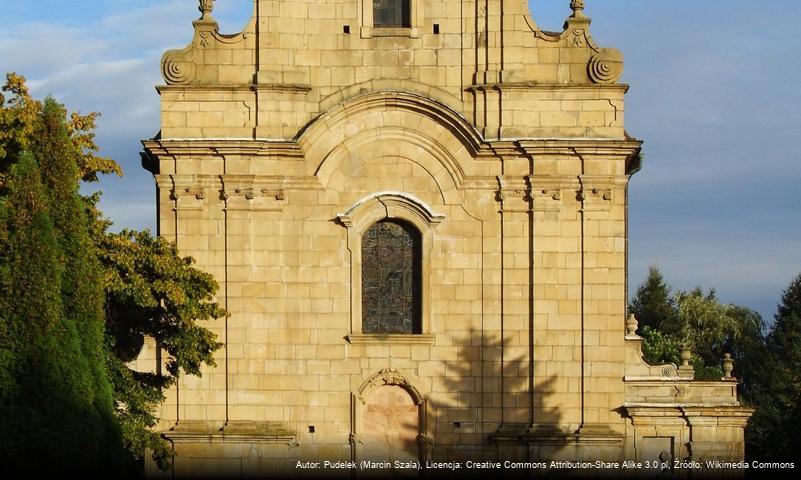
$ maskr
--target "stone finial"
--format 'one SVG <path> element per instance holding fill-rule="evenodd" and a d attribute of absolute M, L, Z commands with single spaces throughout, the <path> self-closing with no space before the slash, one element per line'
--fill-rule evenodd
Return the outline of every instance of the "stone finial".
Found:
<path fill-rule="evenodd" d="M 682 367 L 690 367 L 690 361 L 692 357 L 692 353 L 690 347 L 686 345 L 682 345 L 680 353 L 680 358 L 682 362 Z"/>
<path fill-rule="evenodd" d="M 723 367 L 724 375 L 723 380 L 733 380 L 732 373 L 734 366 L 734 362 L 730 353 L 725 353 L 723 360 Z"/>
<path fill-rule="evenodd" d="M 634 314 L 630 314 L 626 321 L 626 336 L 635 336 L 638 328 L 638 322 Z"/>
<path fill-rule="evenodd" d="M 570 7 L 573 11 L 571 17 L 576 18 L 581 18 L 585 17 L 583 11 L 585 7 L 584 0 L 571 0 Z"/>
<path fill-rule="evenodd" d="M 685 345 L 681 347 L 680 354 L 681 364 L 678 369 L 678 373 L 680 377 L 694 378 L 694 367 L 690 363 L 692 356 L 692 352 L 689 346 Z"/>
<path fill-rule="evenodd" d="M 199 0 L 199 5 L 198 9 L 202 14 L 201 20 L 207 20 L 211 19 L 211 15 L 214 7 L 214 0 Z"/>

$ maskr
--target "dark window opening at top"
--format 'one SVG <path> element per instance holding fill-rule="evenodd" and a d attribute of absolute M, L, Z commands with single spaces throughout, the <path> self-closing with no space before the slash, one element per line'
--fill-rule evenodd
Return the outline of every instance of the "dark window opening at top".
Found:
<path fill-rule="evenodd" d="M 410 0 L 373 0 L 373 27 L 378 28 L 407 28 L 411 27 L 410 14 Z"/>

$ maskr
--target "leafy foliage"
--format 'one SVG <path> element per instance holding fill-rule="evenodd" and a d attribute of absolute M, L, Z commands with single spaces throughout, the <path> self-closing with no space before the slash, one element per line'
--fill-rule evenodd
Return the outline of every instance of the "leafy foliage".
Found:
<path fill-rule="evenodd" d="M 41 103 L 30 100 L 21 77 L 10 76 L 4 91 L 15 93 L 6 109 L 4 97 L 1 117 L 4 126 L 19 130 L 4 133 L 1 140 L 3 183 L 0 205 L 2 267 L 0 271 L 0 302 L 3 308 L 0 366 L 3 385 L 0 389 L 0 429 L 3 433 L 0 448 L 6 469 L 24 468 L 30 472 L 98 473 L 111 468 L 120 471 L 126 463 L 114 418 L 110 384 L 106 372 L 103 333 L 103 296 L 96 250 L 89 237 L 82 199 L 78 193 L 76 151 L 70 143 L 63 109 L 51 99 Z"/>
<path fill-rule="evenodd" d="M 642 346 L 643 353 L 646 361 L 653 364 L 672 363 L 677 365 L 680 364 L 680 353 L 682 346 L 682 341 L 674 336 L 666 334 L 659 330 L 646 325 L 638 332 L 644 339 Z"/>
<path fill-rule="evenodd" d="M 88 473 L 111 469 L 120 474 L 132 459 L 141 459 L 149 448 L 161 467 L 167 465 L 171 455 L 170 447 L 153 428 L 157 423 L 154 410 L 164 398 L 161 390 L 173 384 L 182 372 L 199 375 L 203 364 L 214 365 L 213 352 L 220 347 L 211 332 L 195 322 L 226 315 L 212 299 L 218 287 L 212 277 L 194 268 L 192 259 L 179 256 L 175 244 L 143 232 L 108 233 L 110 224 L 97 207 L 100 193 L 82 198 L 78 193 L 80 181 L 96 181 L 101 173 L 123 174 L 115 161 L 99 156 L 93 133 L 98 114 L 67 114 L 65 108 L 50 98 L 42 102 L 31 99 L 23 78 L 10 73 L 0 99 L 0 240 L 0 430 L 0 455 L 27 464 L 27 470 L 58 470 L 68 465 Z M 153 337 L 167 354 L 166 369 L 144 374 L 128 368 L 129 347 L 145 336 Z"/>
<path fill-rule="evenodd" d="M 771 353 L 784 359 L 785 368 L 792 371 L 791 379 L 796 389 L 801 392 L 801 358 L 801 275 L 798 275 L 783 294 L 775 319 L 774 327 L 769 337 L 771 348 Z"/>
<path fill-rule="evenodd" d="M 49 209 L 62 249 L 61 261 L 65 268 L 62 295 L 64 302 L 64 316 L 77 327 L 77 333 L 83 341 L 83 356 L 87 361 L 85 368 L 90 369 L 96 382 L 94 401 L 110 409 L 112 402 L 111 388 L 105 366 L 104 333 L 104 294 L 100 280 L 101 270 L 95 246 L 90 236 L 85 212 L 86 204 L 79 194 L 78 161 L 83 155 L 83 150 L 79 142 L 72 142 L 66 122 L 66 109 L 49 97 L 44 103 L 41 115 L 42 120 L 34 133 L 38 140 L 31 147 L 39 160 L 43 183 L 49 197 Z"/>
<path fill-rule="evenodd" d="M 744 372 L 739 360 L 750 358 L 755 347 L 763 343 L 764 322 L 759 314 L 746 308 L 728 304 L 721 304 L 717 299 L 714 291 L 710 291 L 705 295 L 697 289 L 689 293 L 679 292 L 676 301 L 678 308 L 678 323 L 672 327 L 686 344 L 691 347 L 698 357 L 700 370 L 696 375 L 700 378 L 721 378 L 720 360 L 725 353 L 731 353 L 737 360 L 737 371 Z"/>
<path fill-rule="evenodd" d="M 713 289 L 705 294 L 699 287 L 689 292 L 678 291 L 672 297 L 668 296 L 671 290 L 656 267 L 651 267 L 648 278 L 639 288 L 630 308 L 636 317 L 641 311 L 650 320 L 641 330 L 640 334 L 644 337 L 643 352 L 647 361 L 651 363 L 679 363 L 679 352 L 684 345 L 693 351 L 692 363 L 695 369 L 696 379 L 718 379 L 722 377 L 721 359 L 725 353 L 730 353 L 737 360 L 735 373 L 740 374 L 749 369 L 752 355 L 756 355 L 764 343 L 764 322 L 759 314 L 747 308 L 719 302 Z M 748 359 L 742 364 L 739 359 Z"/>
<path fill-rule="evenodd" d="M 148 231 L 138 232 L 126 230 L 118 234 L 107 234 L 101 240 L 102 259 L 106 267 L 105 283 L 109 298 L 108 317 L 109 330 L 117 336 L 130 334 L 150 336 L 158 339 L 161 345 L 170 354 L 165 367 L 171 376 L 178 376 L 180 370 L 199 375 L 201 364 L 215 365 L 212 354 L 221 345 L 216 342 L 212 333 L 196 324 L 197 319 L 212 319 L 224 316 L 225 312 L 212 301 L 218 286 L 213 277 L 192 267 L 194 260 L 190 257 L 181 257 L 174 242 L 170 242 L 163 238 L 151 236 Z"/>
<path fill-rule="evenodd" d="M 110 346 L 116 354 L 112 359 L 111 368 L 119 404 L 119 415 L 127 448 L 140 459 L 148 448 L 154 452 L 154 458 L 164 467 L 171 453 L 169 445 L 150 429 L 158 423 L 153 410 L 164 399 L 162 389 L 172 385 L 183 372 L 200 376 L 203 363 L 214 367 L 213 352 L 221 346 L 211 332 L 198 325 L 195 321 L 222 317 L 227 313 L 212 301 L 218 286 L 212 276 L 193 267 L 194 259 L 179 256 L 175 243 L 150 235 L 149 231 L 137 232 L 127 230 L 117 234 L 105 233 L 99 240 L 102 261 L 105 267 L 105 285 L 107 293 L 107 329 Z M 155 338 L 167 354 L 165 371 L 150 373 L 137 372 L 128 368 L 120 358 L 125 358 L 126 345 L 135 344 L 145 337 Z"/>
<path fill-rule="evenodd" d="M 7 170 L 20 153 L 36 145 L 39 138 L 34 130 L 39 127 L 38 120 L 45 106 L 31 97 L 23 77 L 13 73 L 8 73 L 2 91 L 12 95 L 8 98 L 0 92 L 0 160 L 0 187 Z M 111 174 L 122 175 L 122 170 L 118 164 L 111 159 L 96 155 L 99 149 L 94 141 L 94 130 L 99 113 L 92 113 L 85 115 L 73 111 L 64 126 L 77 168 L 73 174 L 83 181 L 98 181 L 98 174 Z M 57 105 L 54 101 L 51 108 Z"/>
<path fill-rule="evenodd" d="M 81 180 L 88 182 L 98 181 L 98 174 L 114 174 L 119 176 L 123 174 L 121 167 L 114 160 L 96 155 L 99 149 L 94 140 L 95 136 L 94 131 L 99 113 L 94 112 L 84 115 L 74 112 L 70 115 L 70 121 L 68 125 L 68 132 L 75 146 L 81 152 L 77 159 L 77 164 Z"/>
<path fill-rule="evenodd" d="M 33 137 L 33 133 L 40 109 L 40 104 L 31 98 L 23 77 L 10 73 L 7 77 L 6 83 L 1 90 L 12 95 L 8 100 L 4 94 L 0 93 L 0 160 L 0 175 L 4 175 L 13 163 L 20 159 L 20 154 L 28 148 Z"/>

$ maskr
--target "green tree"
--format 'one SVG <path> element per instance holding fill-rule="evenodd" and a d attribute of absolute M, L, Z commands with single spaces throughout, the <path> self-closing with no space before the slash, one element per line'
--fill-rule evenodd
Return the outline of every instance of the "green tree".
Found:
<path fill-rule="evenodd" d="M 112 414 L 112 395 L 106 367 L 106 354 L 104 346 L 104 295 L 101 270 L 96 246 L 92 240 L 86 214 L 86 200 L 79 195 L 79 160 L 84 158 L 84 151 L 80 144 L 71 140 L 68 130 L 66 110 L 51 98 L 44 101 L 40 123 L 34 133 L 38 140 L 31 147 L 39 161 L 43 183 L 49 198 L 49 210 L 62 251 L 60 260 L 64 266 L 62 293 L 64 313 L 68 322 L 76 325 L 78 336 L 81 340 L 82 358 L 85 362 L 80 369 L 89 371 L 94 384 L 92 400 L 102 411 Z"/>
<path fill-rule="evenodd" d="M 2 262 L 0 266 L 0 294 L 3 335 L 0 339 L 0 350 L 3 358 L 0 392 L 0 432 L 0 454 L 7 459 L 20 458 L 26 459 L 40 450 L 37 444 L 40 438 L 46 446 L 53 446 L 60 429 L 59 423 L 51 424 L 47 411 L 41 403 L 51 394 L 67 397 L 64 387 L 71 388 L 59 374 L 63 366 L 59 364 L 60 356 L 52 355 L 57 348 L 52 340 L 58 332 L 68 333 L 62 324 L 62 308 L 60 294 L 60 279 L 62 268 L 58 260 L 58 246 L 46 205 L 46 198 L 35 161 L 30 154 L 24 154 L 6 172 L 6 194 L 0 200 L 0 212 L 2 223 Z M 74 400 L 70 399 L 56 406 L 72 404 Z M 65 451 L 73 446 L 65 442 Z M 14 468 L 6 464 L 1 468 Z M 26 429 L 32 434 L 26 435 Z"/>
<path fill-rule="evenodd" d="M 639 321 L 641 328 L 648 327 L 652 329 L 662 329 L 663 323 L 670 324 L 675 320 L 676 310 L 675 302 L 671 294 L 671 289 L 666 283 L 657 266 L 651 266 L 646 279 L 638 289 L 630 304 L 629 309 Z"/>
<path fill-rule="evenodd" d="M 722 375 L 721 360 L 725 353 L 730 353 L 736 360 L 735 374 L 747 380 L 757 375 L 758 369 L 754 360 L 764 354 L 764 321 L 758 313 L 744 307 L 721 303 L 712 289 L 705 294 L 699 287 L 689 292 L 679 291 L 669 298 L 671 289 L 655 267 L 651 267 L 648 278 L 639 288 L 630 308 L 639 321 L 639 314 L 652 320 L 640 329 L 640 335 L 644 337 L 643 352 L 648 363 L 679 363 L 680 348 L 687 345 L 693 352 L 692 363 L 696 371 L 696 379 L 719 379 Z"/>
<path fill-rule="evenodd" d="M 696 366 L 698 378 L 709 379 L 721 378 L 722 374 L 720 366 L 723 355 L 730 352 L 737 361 L 737 371 L 744 379 L 746 375 L 743 360 L 750 360 L 764 343 L 764 321 L 758 313 L 744 307 L 720 303 L 712 289 L 705 296 L 699 288 L 691 292 L 678 292 L 676 299 L 678 310 L 678 321 L 675 328 L 681 341 L 691 348 L 698 358 Z"/>
<path fill-rule="evenodd" d="M 768 354 L 763 356 L 761 374 L 753 389 L 752 396 L 759 408 L 752 419 L 747 438 L 749 446 L 755 458 L 777 461 L 801 461 L 801 446 L 796 442 L 791 441 L 801 428 L 801 275 L 798 275 L 784 292 L 776 313 L 774 325 L 767 339 Z"/>
<path fill-rule="evenodd" d="M 212 299 L 218 287 L 212 277 L 194 268 L 192 259 L 180 257 L 174 244 L 144 232 L 108 233 L 110 223 L 97 208 L 100 192 L 84 198 L 78 194 L 79 183 L 96 181 L 101 173 L 123 174 L 116 162 L 99 156 L 93 136 L 97 114 L 67 116 L 65 108 L 50 98 L 41 103 L 30 97 L 23 78 L 10 73 L 3 91 L 11 94 L 8 100 L 0 94 L 0 340 L 0 455 L 32 470 L 82 469 L 87 472 L 112 469 L 119 473 L 131 458 L 141 459 L 149 448 L 163 467 L 171 453 L 169 446 L 152 428 L 158 423 L 153 410 L 164 399 L 162 389 L 174 383 L 182 372 L 199 375 L 203 364 L 214 365 L 213 352 L 220 347 L 212 333 L 195 322 L 226 314 Z M 167 356 L 166 370 L 148 374 L 131 370 L 126 364 L 145 335 L 156 339 Z M 6 462 L 5 469 L 16 465 Z"/>
<path fill-rule="evenodd" d="M 119 405 L 118 417 L 122 425 L 126 447 L 138 458 L 142 458 L 149 448 L 160 466 L 166 467 L 171 454 L 170 445 L 152 430 L 158 420 L 153 413 L 155 408 L 164 398 L 161 390 L 175 383 L 182 372 L 200 376 L 202 364 L 214 366 L 213 352 L 221 346 L 211 332 L 198 325 L 196 321 L 223 317 L 227 313 L 212 300 L 218 286 L 212 276 L 193 267 L 194 260 L 189 257 L 181 257 L 174 242 L 151 236 L 149 232 L 125 231 L 117 234 L 105 233 L 98 239 L 106 275 L 104 282 L 107 293 L 107 322 L 109 345 L 115 353 L 110 364 Z M 152 373 L 137 372 L 125 365 L 142 343 L 144 337 L 154 338 L 167 354 L 165 370 Z"/>
<path fill-rule="evenodd" d="M 681 363 L 680 358 L 680 352 L 683 345 L 681 340 L 677 337 L 661 332 L 663 331 L 646 326 L 639 331 L 639 335 L 644 339 L 642 346 L 643 355 L 646 361 L 651 364 L 657 364 L 672 363 L 678 365 Z"/>
<path fill-rule="evenodd" d="M 5 132 L 0 139 L 2 186 L 0 205 L 2 267 L 0 271 L 0 303 L 3 307 L 0 346 L 0 378 L 3 382 L 0 427 L 3 439 L 0 445 L 5 469 L 23 468 L 32 472 L 70 472 L 97 473 L 112 468 L 119 471 L 124 466 L 119 431 L 114 420 L 110 386 L 105 365 L 101 279 L 94 245 L 90 239 L 77 182 L 69 172 L 76 167 L 77 157 L 69 142 L 64 111 L 52 99 L 42 103 L 31 101 L 20 77 L 10 76 L 4 91 L 14 94 L 7 106 L 3 97 L 0 103 L 2 128 L 17 128 L 15 132 Z"/>
<path fill-rule="evenodd" d="M 0 187 L 4 183 L 3 181 L 9 170 L 20 158 L 20 154 L 27 149 L 34 137 L 33 133 L 40 110 L 40 104 L 32 99 L 29 94 L 23 77 L 13 74 L 8 74 L 6 82 L 1 91 L 12 95 L 8 98 L 0 92 Z"/>

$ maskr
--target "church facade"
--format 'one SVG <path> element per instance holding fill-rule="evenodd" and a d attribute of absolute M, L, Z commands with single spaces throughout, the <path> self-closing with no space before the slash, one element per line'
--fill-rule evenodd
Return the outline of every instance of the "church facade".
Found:
<path fill-rule="evenodd" d="M 167 52 L 162 59 L 161 132 L 144 143 L 143 163 L 157 183 L 159 234 L 172 240 L 220 282 L 219 301 L 231 315 L 207 324 L 225 345 L 201 378 L 184 377 L 162 405 L 159 428 L 175 447 L 174 475 L 214 474 L 253 476 L 268 471 L 296 472 L 298 462 L 544 461 L 549 460 L 661 461 L 743 459 L 743 429 L 753 410 L 739 405 L 736 380 L 694 381 L 692 367 L 644 363 L 635 318 L 627 318 L 627 184 L 640 167 L 641 142 L 625 132 L 622 53 L 595 43 L 582 0 L 564 1 L 567 18 L 563 32 L 543 32 L 531 18 L 526 0 L 254 0 L 254 15 L 241 34 L 220 34 L 210 0 L 202 0 L 189 47 Z M 137 363 L 150 370 L 158 357 L 154 344 L 147 344 Z"/>

